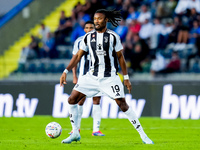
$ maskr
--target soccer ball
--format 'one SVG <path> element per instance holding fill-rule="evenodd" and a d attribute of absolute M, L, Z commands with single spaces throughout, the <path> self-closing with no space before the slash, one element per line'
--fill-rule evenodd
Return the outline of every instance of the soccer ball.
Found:
<path fill-rule="evenodd" d="M 45 129 L 46 133 L 47 136 L 51 138 L 56 138 L 60 136 L 62 131 L 62 128 L 59 123 L 55 122 L 50 122 L 46 127 Z"/>

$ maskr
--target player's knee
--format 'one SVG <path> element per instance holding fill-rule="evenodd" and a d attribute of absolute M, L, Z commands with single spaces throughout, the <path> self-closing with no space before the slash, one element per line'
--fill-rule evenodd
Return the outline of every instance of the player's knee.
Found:
<path fill-rule="evenodd" d="M 119 106 L 122 111 L 125 112 L 128 110 L 129 106 L 126 104 L 122 104 Z"/>
<path fill-rule="evenodd" d="M 119 99 L 115 101 L 117 102 L 117 103 L 120 108 L 123 112 L 127 111 L 129 107 L 125 100 L 126 99 Z"/>
<path fill-rule="evenodd" d="M 82 106 L 84 103 L 85 102 L 80 101 L 79 100 L 78 105 Z"/>
<path fill-rule="evenodd" d="M 85 97 L 81 99 L 78 103 L 78 105 L 82 106 L 84 103 L 86 98 Z"/>
<path fill-rule="evenodd" d="M 72 97 L 70 96 L 68 99 L 68 103 L 71 104 L 76 104 L 76 100 Z"/>
<path fill-rule="evenodd" d="M 93 104 L 98 105 L 100 104 L 100 101 L 101 97 L 93 97 Z"/>

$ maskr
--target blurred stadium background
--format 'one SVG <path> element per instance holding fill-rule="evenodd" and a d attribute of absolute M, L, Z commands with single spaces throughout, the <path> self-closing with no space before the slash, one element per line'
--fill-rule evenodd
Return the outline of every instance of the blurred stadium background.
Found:
<path fill-rule="evenodd" d="M 65 89 L 58 87 L 59 79 L 62 72 L 69 62 L 72 56 L 72 49 L 75 39 L 80 36 L 84 35 L 83 26 L 86 21 L 91 20 L 95 11 L 100 8 L 121 10 L 123 19 L 118 27 L 114 28 L 110 23 L 108 27 L 119 34 L 124 46 L 124 54 L 133 88 L 132 93 L 126 95 L 127 101 L 137 112 L 138 117 L 145 116 L 155 116 L 167 119 L 175 119 L 179 117 L 182 119 L 199 119 L 200 115 L 200 64 L 199 60 L 200 54 L 200 0 L 93 0 L 9 0 L 0 0 L 0 104 L 0 117 L 4 116 L 9 117 L 31 117 L 35 115 L 51 115 L 54 117 L 67 117 L 68 115 L 67 105 L 66 100 L 70 93 L 73 87 L 72 78 L 72 73 L 68 74 L 68 84 Z M 124 116 L 113 102 L 108 97 L 102 97 L 102 118 L 123 118 Z M 91 115 L 92 100 L 86 102 L 85 107 L 90 108 L 82 115 L 86 118 Z"/>

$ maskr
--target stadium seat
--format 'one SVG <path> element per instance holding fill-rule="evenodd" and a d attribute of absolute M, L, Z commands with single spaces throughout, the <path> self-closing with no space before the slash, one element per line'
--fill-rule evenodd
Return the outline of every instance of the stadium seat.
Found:
<path fill-rule="evenodd" d="M 142 67 L 143 71 L 143 73 L 147 73 L 151 71 L 150 70 L 151 64 L 147 62 L 148 63 L 144 63 Z"/>
<path fill-rule="evenodd" d="M 59 73 L 63 72 L 64 68 L 65 70 L 65 66 L 62 62 L 61 64 L 59 64 L 56 70 L 57 73 Z"/>
<path fill-rule="evenodd" d="M 56 73 L 56 68 L 55 64 L 51 63 L 52 64 L 49 64 L 47 68 L 47 72 L 52 73 Z"/>
<path fill-rule="evenodd" d="M 29 65 L 27 69 L 27 72 L 32 73 L 36 73 L 36 64 L 32 63 L 30 64 Z"/>
<path fill-rule="evenodd" d="M 24 73 L 25 71 L 25 64 L 19 64 L 18 67 L 17 71 L 16 69 L 17 72 Z"/>
<path fill-rule="evenodd" d="M 167 49 L 169 50 L 164 50 L 162 51 L 161 49 L 160 53 L 167 59 L 171 58 L 171 55 L 173 51 L 173 49 Z"/>
<path fill-rule="evenodd" d="M 200 69 L 198 61 L 194 63 L 192 67 L 192 72 L 197 73 L 199 73 L 200 71 Z"/>
<path fill-rule="evenodd" d="M 72 57 L 70 49 L 73 47 L 71 46 L 61 45 L 57 45 L 56 48 L 58 52 L 58 54 L 59 56 L 57 57 L 62 58 L 71 58 Z"/>
<path fill-rule="evenodd" d="M 43 63 L 39 64 L 39 66 L 37 68 L 37 72 L 40 73 L 46 73 L 47 71 L 44 63 Z"/>

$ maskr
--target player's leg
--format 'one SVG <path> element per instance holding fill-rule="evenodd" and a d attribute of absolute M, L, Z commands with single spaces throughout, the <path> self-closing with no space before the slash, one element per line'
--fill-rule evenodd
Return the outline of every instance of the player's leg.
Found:
<path fill-rule="evenodd" d="M 95 97 L 93 97 L 93 108 L 92 112 L 93 116 L 93 131 L 92 135 L 95 136 L 106 136 L 100 131 L 101 115 L 100 101 L 101 97 L 99 96 Z"/>
<path fill-rule="evenodd" d="M 68 100 L 69 106 L 69 115 L 72 126 L 73 132 L 77 132 L 79 128 L 78 127 L 78 115 L 77 111 L 78 113 L 78 108 L 77 104 L 81 99 L 85 98 L 85 95 L 75 90 L 73 90 Z"/>
<path fill-rule="evenodd" d="M 62 141 L 62 143 L 71 143 L 73 141 L 80 141 L 80 135 L 78 129 L 79 129 L 78 126 L 78 108 L 77 104 L 81 99 L 85 97 L 85 95 L 84 94 L 79 92 L 75 90 L 73 90 L 69 98 L 68 97 L 69 109 L 69 115 L 72 127 L 73 133 L 67 138 Z"/>
<path fill-rule="evenodd" d="M 81 120 L 83 112 L 83 105 L 86 99 L 86 97 L 83 97 L 78 103 L 78 128 L 80 133 Z"/>
<path fill-rule="evenodd" d="M 80 133 L 80 128 L 81 122 L 83 111 L 83 105 L 86 99 L 86 97 L 83 97 L 78 103 L 78 128 Z M 72 134 L 73 133 L 73 129 L 72 131 L 68 134 Z"/>
<path fill-rule="evenodd" d="M 153 144 L 153 140 L 152 142 L 145 133 L 135 113 L 131 108 L 132 107 L 129 107 L 125 100 L 125 98 L 119 98 L 115 99 L 116 102 L 120 108 L 126 115 L 131 123 L 138 132 L 139 133 L 142 140 L 145 144 Z"/>
<path fill-rule="evenodd" d="M 102 80 L 101 86 L 101 90 L 110 97 L 116 101 L 118 105 L 121 109 L 127 116 L 129 120 L 135 128 L 139 133 L 141 138 L 142 138 L 143 142 L 147 144 L 152 144 L 153 142 L 148 138 L 144 132 L 142 127 L 134 111 L 128 105 L 125 100 L 124 89 L 124 87 L 118 75 L 111 77 L 104 80 Z"/>
<path fill-rule="evenodd" d="M 75 86 L 69 98 L 68 97 L 69 109 L 69 115 L 72 127 L 73 133 L 66 139 L 61 142 L 64 143 L 70 143 L 73 141 L 79 141 L 80 139 L 80 134 L 78 130 L 78 108 L 77 103 L 83 98 L 87 95 L 88 97 L 92 97 L 99 93 L 99 89 L 97 89 L 96 84 L 97 86 L 97 81 L 92 78 L 88 75 L 89 76 L 85 75 L 80 78 L 79 78 L 78 82 Z"/>

